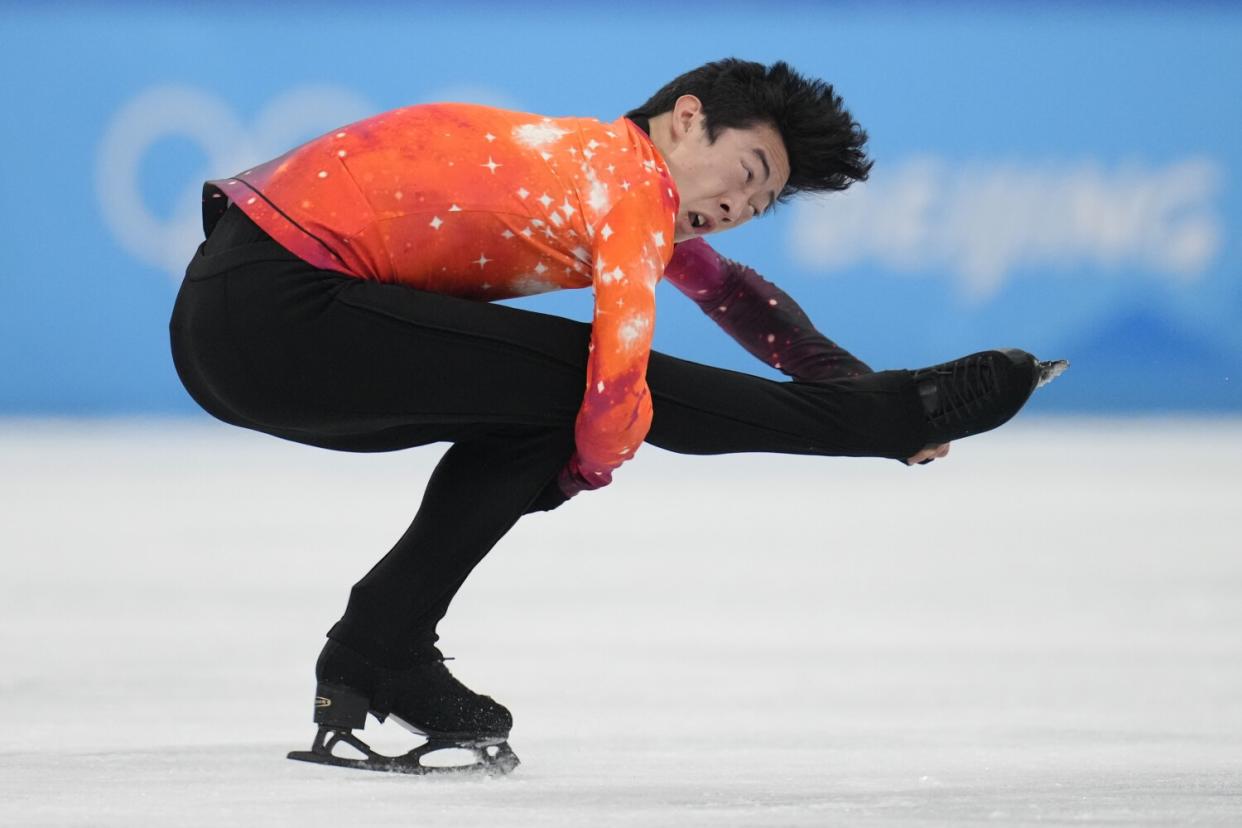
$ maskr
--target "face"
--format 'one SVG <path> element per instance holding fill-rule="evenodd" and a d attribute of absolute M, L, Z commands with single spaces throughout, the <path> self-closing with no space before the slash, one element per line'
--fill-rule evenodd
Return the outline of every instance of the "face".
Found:
<path fill-rule="evenodd" d="M 657 143 L 676 183 L 680 197 L 675 238 L 677 242 L 737 227 L 770 209 L 788 180 L 789 160 L 779 132 L 770 124 L 760 124 L 744 129 L 726 129 L 719 132 L 714 143 L 709 143 L 701 104 L 696 97 L 687 95 L 678 100 L 672 112 L 660 117 L 666 120 L 659 130 L 665 147 Z"/>

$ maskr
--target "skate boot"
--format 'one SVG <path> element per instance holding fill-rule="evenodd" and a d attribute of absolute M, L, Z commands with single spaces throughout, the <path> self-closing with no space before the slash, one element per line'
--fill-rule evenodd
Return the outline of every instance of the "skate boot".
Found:
<path fill-rule="evenodd" d="M 1015 348 L 976 353 L 954 361 L 915 371 L 914 378 L 931 430 L 928 446 L 945 443 L 994 429 L 1011 419 L 1025 404 L 1034 390 L 1059 376 L 1069 366 L 1066 360 L 1041 362 L 1030 354 Z"/>
<path fill-rule="evenodd" d="M 342 766 L 417 774 L 440 773 L 480 773 L 499 776 L 513 770 L 520 761 L 506 743 L 513 719 L 507 709 L 489 697 L 474 693 L 452 676 L 439 653 L 406 669 L 390 669 L 373 663 L 357 652 L 329 639 L 316 665 L 317 685 L 314 719 L 319 728 L 311 750 L 288 753 L 290 759 Z M 424 744 L 398 757 L 381 755 L 351 731 L 364 727 L 368 712 L 381 722 L 389 717 L 408 730 L 427 739 Z M 474 763 L 462 765 L 436 765 L 423 762 L 428 754 L 447 749 L 463 750 L 473 755 Z M 333 749 L 343 744 L 352 747 L 366 758 L 353 758 L 337 755 Z"/>

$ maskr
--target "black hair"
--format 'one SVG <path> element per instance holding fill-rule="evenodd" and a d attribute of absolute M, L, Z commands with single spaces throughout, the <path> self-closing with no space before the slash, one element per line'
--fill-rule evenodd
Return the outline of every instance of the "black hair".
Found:
<path fill-rule="evenodd" d="M 687 94 L 696 96 L 702 102 L 707 139 L 712 143 L 725 128 L 743 129 L 767 122 L 779 132 L 789 157 L 791 173 L 777 200 L 784 201 L 798 192 L 843 191 L 855 181 L 866 180 L 873 163 L 862 150 L 868 136 L 854 120 L 830 84 L 802 76 L 781 60 L 768 67 L 755 62 L 729 58 L 705 64 L 676 78 L 653 95 L 647 102 L 625 115 L 647 130 L 649 119 L 672 110 L 677 99 Z"/>

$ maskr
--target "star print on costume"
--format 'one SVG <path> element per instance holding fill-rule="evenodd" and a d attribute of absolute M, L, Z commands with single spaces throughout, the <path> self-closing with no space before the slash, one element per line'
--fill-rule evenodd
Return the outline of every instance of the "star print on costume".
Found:
<path fill-rule="evenodd" d="M 645 377 L 654 321 L 654 289 L 670 257 L 678 197 L 666 164 L 642 128 L 624 118 L 608 124 L 586 118 L 553 118 L 468 104 L 426 104 L 386 112 L 329 133 L 235 177 L 207 182 L 205 198 L 222 193 L 244 210 L 251 219 L 280 244 L 315 267 L 485 302 L 562 289 L 594 287 L 595 309 L 582 404 L 575 423 L 576 452 L 558 478 L 566 495 L 609 484 L 612 471 L 634 454 L 650 427 L 652 412 Z"/>

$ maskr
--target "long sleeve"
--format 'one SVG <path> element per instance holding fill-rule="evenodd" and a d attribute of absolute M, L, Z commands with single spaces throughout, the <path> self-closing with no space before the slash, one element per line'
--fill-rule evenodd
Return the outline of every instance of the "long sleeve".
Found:
<path fill-rule="evenodd" d="M 797 381 L 823 381 L 856 376 L 872 372 L 869 367 L 817 331 L 804 311 L 784 292 L 752 269 L 719 254 L 702 239 L 693 239 L 676 245 L 673 256 L 665 272 L 665 277 L 696 304 L 728 334 L 754 356 Z"/>
<path fill-rule="evenodd" d="M 652 420 L 652 405 L 645 377 L 653 334 L 655 303 L 654 290 L 669 257 L 673 228 L 667 205 L 634 195 L 620 199 L 593 231 L 596 243 L 593 267 L 595 301 L 584 400 L 575 422 L 575 453 L 560 474 L 557 482 L 565 496 L 610 484 L 612 471 L 634 455 L 646 436 Z"/>

